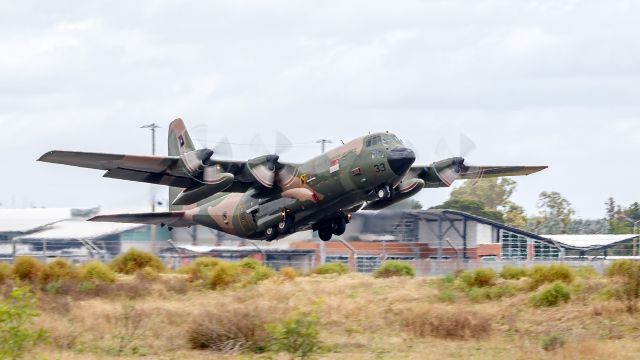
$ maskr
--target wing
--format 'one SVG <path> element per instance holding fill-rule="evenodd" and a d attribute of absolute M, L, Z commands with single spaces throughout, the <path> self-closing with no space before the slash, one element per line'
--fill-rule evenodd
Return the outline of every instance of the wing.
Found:
<path fill-rule="evenodd" d="M 41 156 L 38 161 L 81 167 L 106 171 L 103 177 L 184 188 L 194 188 L 207 185 L 198 178 L 190 175 L 179 156 L 146 156 L 111 154 L 62 151 L 50 151 Z M 223 161 L 219 162 L 215 161 L 224 168 L 234 168 L 239 169 L 243 167 L 244 162 Z M 242 185 L 234 188 L 243 189 Z"/>
<path fill-rule="evenodd" d="M 419 178 L 425 181 L 425 187 L 435 188 L 436 187 L 449 187 L 457 180 L 472 180 L 477 181 L 483 178 L 490 178 L 512 176 L 527 176 L 539 172 L 548 168 L 547 166 L 477 166 L 464 164 L 464 159 L 458 158 L 453 158 L 434 163 L 428 166 L 421 166 L 412 167 L 408 175 L 411 178 Z"/>
<path fill-rule="evenodd" d="M 195 223 L 184 219 L 185 212 L 179 211 L 174 212 L 152 213 L 129 214 L 107 215 L 96 216 L 88 220 L 94 222 L 103 222 L 126 223 L 146 224 L 163 225 L 174 227 L 185 227 L 195 225 Z"/>

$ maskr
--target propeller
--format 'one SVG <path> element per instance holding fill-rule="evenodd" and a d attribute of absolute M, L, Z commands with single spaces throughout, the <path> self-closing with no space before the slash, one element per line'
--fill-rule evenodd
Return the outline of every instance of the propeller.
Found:
<path fill-rule="evenodd" d="M 272 150 L 265 144 L 260 134 L 256 134 L 253 138 L 250 144 L 250 148 L 251 152 L 262 156 L 249 162 L 249 168 L 256 179 L 265 187 L 272 188 L 278 178 L 280 184 L 288 182 L 292 176 L 294 176 L 293 172 L 283 170 L 291 170 L 279 163 L 280 155 L 284 154 L 292 149 L 293 143 L 283 134 L 277 131 Z"/>
<path fill-rule="evenodd" d="M 199 124 L 194 126 L 192 130 L 195 136 L 195 140 L 200 144 L 201 148 L 213 150 L 213 155 L 217 159 L 226 159 L 231 160 L 233 157 L 233 150 L 230 142 L 227 136 L 223 136 L 214 144 L 209 143 L 209 130 L 207 124 Z"/>
<path fill-rule="evenodd" d="M 451 161 L 450 165 L 440 170 L 433 166 L 438 176 L 445 184 L 450 185 L 455 181 L 461 179 L 463 173 L 469 174 L 473 174 L 474 178 L 469 179 L 477 183 L 482 176 L 482 172 L 474 170 L 474 167 L 470 167 L 465 164 L 465 158 L 475 151 L 477 147 L 474 141 L 464 134 L 460 134 L 459 139 L 458 155 L 452 151 L 448 144 L 444 139 L 440 139 L 436 146 L 435 152 L 438 157 L 443 158 L 450 159 Z"/>

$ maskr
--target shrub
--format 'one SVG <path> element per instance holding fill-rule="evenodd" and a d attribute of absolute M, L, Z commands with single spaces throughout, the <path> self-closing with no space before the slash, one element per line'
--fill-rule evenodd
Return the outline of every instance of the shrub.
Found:
<path fill-rule="evenodd" d="M 533 295 L 531 299 L 532 304 L 537 307 L 553 307 L 558 305 L 562 302 L 568 302 L 571 297 L 570 291 L 564 283 L 560 281 L 557 281 L 552 284 L 538 293 Z"/>
<path fill-rule="evenodd" d="M 478 288 L 489 287 L 494 285 L 496 281 L 497 275 L 495 271 L 491 269 L 485 268 L 487 269 L 476 269 L 478 270 L 464 272 L 459 275 L 459 279 L 465 287 L 469 289 L 474 288 Z"/>
<path fill-rule="evenodd" d="M 574 270 L 577 277 L 588 279 L 596 278 L 599 275 L 595 268 L 591 266 L 581 266 Z"/>
<path fill-rule="evenodd" d="M 317 314 L 294 313 L 282 321 L 277 323 L 268 324 L 266 328 L 272 339 L 269 347 L 271 351 L 280 352 L 287 352 L 293 358 L 298 357 L 305 360 L 320 349 L 320 342 L 319 337 L 320 333 L 318 328 L 319 322 Z"/>
<path fill-rule="evenodd" d="M 5 263 L 0 263 L 0 285 L 4 284 L 7 281 L 11 278 L 12 269 L 10 265 Z"/>
<path fill-rule="evenodd" d="M 640 263 L 629 260 L 621 260 L 613 263 L 610 266 L 606 271 L 607 276 L 614 279 L 619 283 L 616 290 L 617 297 L 623 300 L 627 303 L 627 312 L 632 313 L 637 312 L 638 300 L 640 297 Z"/>
<path fill-rule="evenodd" d="M 42 272 L 43 268 L 42 264 L 36 259 L 32 257 L 20 257 L 16 258 L 15 263 L 13 267 L 13 275 L 16 280 L 34 282 L 39 278 Z"/>
<path fill-rule="evenodd" d="M 206 287 L 212 290 L 214 290 L 226 288 L 239 281 L 241 273 L 238 265 L 234 263 L 222 262 L 210 271 L 207 277 L 206 282 Z"/>
<path fill-rule="evenodd" d="M 454 340 L 481 339 L 489 335 L 491 331 L 491 323 L 489 317 L 464 308 L 455 309 L 425 306 L 408 308 L 401 316 L 401 324 L 404 330 L 419 338 L 424 338 L 430 336 L 443 339 Z"/>
<path fill-rule="evenodd" d="M 139 281 L 147 282 L 151 282 L 159 280 L 160 276 L 158 272 L 155 269 L 148 267 L 145 268 L 136 272 L 135 275 L 136 279 Z"/>
<path fill-rule="evenodd" d="M 342 263 L 330 263 L 324 264 L 319 266 L 312 271 L 313 274 L 322 275 L 336 274 L 340 275 L 347 274 L 348 270 L 346 265 Z"/>
<path fill-rule="evenodd" d="M 256 270 L 263 266 L 260 262 L 252 258 L 243 258 L 238 264 L 240 268 L 247 270 Z"/>
<path fill-rule="evenodd" d="M 550 334 L 552 335 L 545 336 L 542 341 L 542 347 L 544 351 L 551 352 L 559 349 L 565 346 L 565 342 L 564 338 L 560 335 L 556 334 Z"/>
<path fill-rule="evenodd" d="M 209 312 L 199 315 L 187 332 L 187 340 L 190 347 L 197 350 L 209 350 L 219 352 L 243 351 L 264 352 L 269 344 L 269 336 L 264 326 L 269 322 L 270 312 L 252 307 L 240 306 L 229 307 L 215 312 Z"/>
<path fill-rule="evenodd" d="M 411 264 L 401 261 L 385 261 L 380 268 L 379 268 L 373 273 L 374 278 L 380 278 L 403 277 L 415 277 L 415 271 Z"/>
<path fill-rule="evenodd" d="M 221 263 L 221 260 L 211 257 L 199 257 L 191 264 L 180 269 L 179 272 L 185 274 L 189 275 L 189 281 L 196 281 L 206 279 L 210 271 Z"/>
<path fill-rule="evenodd" d="M 563 264 L 553 264 L 546 266 L 539 265 L 533 267 L 530 272 L 531 284 L 532 289 L 536 289 L 546 283 L 552 283 L 558 281 L 560 281 L 566 284 L 571 284 L 575 279 L 575 273 L 567 266 Z"/>
<path fill-rule="evenodd" d="M 153 255 L 137 249 L 133 248 L 122 254 L 113 260 L 110 265 L 113 270 L 119 273 L 128 274 L 133 274 L 145 268 L 151 268 L 159 272 L 164 271 L 164 266 L 160 260 L 160 259 Z"/>
<path fill-rule="evenodd" d="M 38 316 L 34 299 L 28 288 L 15 288 L 8 297 L 0 305 L 0 359 L 21 359 L 30 347 L 38 345 L 46 340 L 46 333 L 42 330 L 33 330 L 33 322 Z"/>
<path fill-rule="evenodd" d="M 522 278 L 527 277 L 529 272 L 526 268 L 512 266 L 510 265 L 505 265 L 500 273 L 500 277 L 503 279 L 508 280 L 519 280 Z"/>
<path fill-rule="evenodd" d="M 274 272 L 271 268 L 264 266 L 260 265 L 258 268 L 252 271 L 249 277 L 245 282 L 245 285 L 251 285 L 256 284 L 265 280 L 267 280 L 274 276 Z"/>
<path fill-rule="evenodd" d="M 82 265 L 79 269 L 79 274 L 80 278 L 83 282 L 91 284 L 104 283 L 112 283 L 116 281 L 116 274 L 109 267 L 102 263 L 97 261 L 92 261 Z M 84 287 L 89 287 L 86 284 Z M 81 289 L 83 286 L 81 284 Z"/>
<path fill-rule="evenodd" d="M 279 276 L 284 279 L 288 281 L 292 281 L 296 279 L 298 275 L 298 272 L 292 267 L 283 267 L 279 272 Z"/>
<path fill-rule="evenodd" d="M 67 261 L 63 259 L 55 259 L 54 261 L 45 265 L 41 275 L 41 282 L 44 284 L 55 283 L 59 283 L 66 280 L 73 280 L 78 278 L 78 270 L 72 265 Z"/>

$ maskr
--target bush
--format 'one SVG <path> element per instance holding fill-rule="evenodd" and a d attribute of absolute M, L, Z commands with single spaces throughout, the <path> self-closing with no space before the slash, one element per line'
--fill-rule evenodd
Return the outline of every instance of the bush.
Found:
<path fill-rule="evenodd" d="M 221 263 L 221 260 L 211 257 L 199 257 L 191 264 L 182 268 L 177 272 L 189 275 L 189 281 L 196 281 L 206 279 L 210 271 Z"/>
<path fill-rule="evenodd" d="M 342 263 L 330 263 L 321 265 L 316 268 L 312 271 L 313 274 L 322 275 L 336 274 L 340 275 L 347 274 L 348 270 L 346 265 Z"/>
<path fill-rule="evenodd" d="M 52 283 L 59 283 L 66 280 L 74 280 L 78 278 L 78 270 L 72 265 L 67 261 L 63 259 L 55 259 L 54 261 L 45 265 L 41 275 L 41 282 L 46 285 Z"/>
<path fill-rule="evenodd" d="M 109 267 L 102 263 L 97 261 L 92 261 L 82 265 L 79 269 L 79 273 L 80 279 L 84 282 L 89 284 L 106 283 L 114 283 L 116 280 L 116 274 Z M 87 288 L 92 286 L 86 285 L 80 287 L 83 288 Z M 91 287 L 95 289 L 95 286 Z"/>
<path fill-rule="evenodd" d="M 128 274 L 128 275 L 133 274 L 142 269 L 149 268 L 156 270 L 158 272 L 162 272 L 165 268 L 160 259 L 153 255 L 134 248 L 133 247 L 113 260 L 110 265 L 113 270 L 119 273 Z"/>
<path fill-rule="evenodd" d="M 505 265 L 500 273 L 500 277 L 503 279 L 508 280 L 519 280 L 522 278 L 527 277 L 529 273 L 527 269 L 525 268 L 517 267 L 509 265 Z"/>
<path fill-rule="evenodd" d="M 596 278 L 599 275 L 595 268 L 591 266 L 582 266 L 574 270 L 577 277 L 588 279 Z"/>
<path fill-rule="evenodd" d="M 244 285 L 252 285 L 269 279 L 274 276 L 274 272 L 271 268 L 264 266 L 260 265 L 260 266 L 251 272 L 249 277 L 244 283 Z"/>
<path fill-rule="evenodd" d="M 267 325 L 266 328 L 272 339 L 269 347 L 271 351 L 280 352 L 287 352 L 293 358 L 298 357 L 302 359 L 307 359 L 320 348 L 319 331 L 318 327 L 319 323 L 318 315 L 314 314 L 294 313 L 287 318 L 280 322 Z"/>
<path fill-rule="evenodd" d="M 551 352 L 559 349 L 565 346 L 565 342 L 564 338 L 560 335 L 556 334 L 551 334 L 551 335 L 544 337 L 542 343 L 542 347 L 544 351 Z"/>
<path fill-rule="evenodd" d="M 478 288 L 489 287 L 495 285 L 497 275 L 495 271 L 491 269 L 485 268 L 487 269 L 478 269 L 473 271 L 469 271 L 461 273 L 458 278 L 466 288 L 470 289 L 474 288 Z"/>
<path fill-rule="evenodd" d="M 495 300 L 499 300 L 506 297 L 514 297 L 517 293 L 517 289 L 513 285 L 509 284 L 502 284 L 502 285 L 491 287 L 477 288 L 473 288 L 467 291 L 467 295 L 471 301 L 476 302 L 488 301 Z"/>
<path fill-rule="evenodd" d="M 263 352 L 267 349 L 269 342 L 269 336 L 265 327 L 269 320 L 270 312 L 252 307 L 240 306 L 235 306 L 229 308 L 221 309 L 217 312 L 209 312 L 199 315 L 187 333 L 187 340 L 190 347 L 197 350 L 209 350 L 219 352 L 246 351 Z"/>
<path fill-rule="evenodd" d="M 380 278 L 403 277 L 415 277 L 415 271 L 411 264 L 401 261 L 385 261 L 380 268 L 379 268 L 373 273 L 374 278 Z"/>
<path fill-rule="evenodd" d="M 30 347 L 38 345 L 46 340 L 46 333 L 42 330 L 33 330 L 33 324 L 38 315 L 33 297 L 28 288 L 15 288 L 8 297 L 0 305 L 0 359 L 21 359 Z"/>
<path fill-rule="evenodd" d="M 618 281 L 618 285 L 616 289 L 617 297 L 623 300 L 627 303 L 627 310 L 630 314 L 636 312 L 638 307 L 638 300 L 640 297 L 640 263 L 629 260 L 622 260 L 612 263 L 606 271 L 606 275 Z"/>
<path fill-rule="evenodd" d="M 411 307 L 401 315 L 401 324 L 404 330 L 419 338 L 424 338 L 429 336 L 449 340 L 456 340 L 479 339 L 489 336 L 491 332 L 491 323 L 489 317 L 464 308 L 453 309 L 428 306 L 424 307 Z"/>
<path fill-rule="evenodd" d="M 546 288 L 540 292 L 532 296 L 531 299 L 532 304 L 537 307 L 553 307 L 558 305 L 562 302 L 568 302 L 571 297 L 570 291 L 564 283 L 560 281 L 556 281 L 551 285 Z"/>
<path fill-rule="evenodd" d="M 206 287 L 212 290 L 223 289 L 228 287 L 240 280 L 241 274 L 239 266 L 235 263 L 221 262 L 214 268 L 210 271 L 207 277 L 206 282 Z"/>
<path fill-rule="evenodd" d="M 144 282 L 151 282 L 156 281 L 160 279 L 160 275 L 159 274 L 155 269 L 148 267 L 143 269 L 136 272 L 135 274 L 136 280 Z"/>
<path fill-rule="evenodd" d="M 552 264 L 554 265 L 543 266 L 539 265 L 532 268 L 530 272 L 531 284 L 531 289 L 536 289 L 546 283 L 552 283 L 558 281 L 560 281 L 568 285 L 572 283 L 575 279 L 575 273 L 567 266 L 563 264 Z"/>
<path fill-rule="evenodd" d="M 298 275 L 298 274 L 297 270 L 292 267 L 283 267 L 279 272 L 279 276 L 284 279 L 288 281 L 292 281 L 296 279 Z"/>
<path fill-rule="evenodd" d="M 0 262 L 0 285 L 4 284 L 7 281 L 11 278 L 12 273 L 12 269 L 10 265 L 5 263 Z"/>
<path fill-rule="evenodd" d="M 34 282 L 38 280 L 41 274 L 43 269 L 43 265 L 36 259 L 32 257 L 18 257 L 15 261 L 13 268 L 13 275 L 16 280 Z"/>
<path fill-rule="evenodd" d="M 252 258 L 246 258 L 242 259 L 238 264 L 240 268 L 247 270 L 256 270 L 263 266 L 260 262 Z"/>

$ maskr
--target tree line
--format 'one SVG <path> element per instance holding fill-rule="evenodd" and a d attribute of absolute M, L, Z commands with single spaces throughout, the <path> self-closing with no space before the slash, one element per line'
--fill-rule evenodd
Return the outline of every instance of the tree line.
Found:
<path fill-rule="evenodd" d="M 557 191 L 544 191 L 539 196 L 537 204 L 537 213 L 528 216 L 523 207 L 511 199 L 517 188 L 517 182 L 509 178 L 493 178 L 481 180 L 477 182 L 467 181 L 457 188 L 453 189 L 448 200 L 442 204 L 431 209 L 447 209 L 461 211 L 499 222 L 511 226 L 539 234 L 630 234 L 634 232 L 633 222 L 636 222 L 640 231 L 640 202 L 635 202 L 626 207 L 616 202 L 614 198 L 609 198 L 605 204 L 605 217 L 598 219 L 584 219 L 576 218 L 576 213 L 570 201 Z M 413 201 L 404 208 L 421 208 L 421 203 Z"/>

